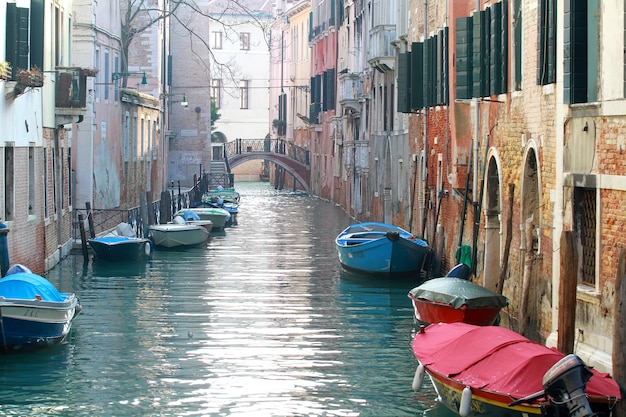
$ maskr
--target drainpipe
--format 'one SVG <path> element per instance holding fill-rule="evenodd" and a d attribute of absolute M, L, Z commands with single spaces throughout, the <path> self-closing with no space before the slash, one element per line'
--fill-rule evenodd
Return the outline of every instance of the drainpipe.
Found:
<path fill-rule="evenodd" d="M 424 105 L 423 112 L 423 146 L 422 177 L 422 206 L 423 204 L 422 210 L 423 216 L 424 215 L 422 227 L 422 231 L 425 231 L 427 222 L 426 207 L 425 208 L 426 201 L 427 179 L 427 109 Z M 424 0 L 424 30 L 423 34 L 424 38 L 424 42 L 427 38 L 427 16 L 428 0 Z M 421 234 L 424 235 L 424 232 Z"/>

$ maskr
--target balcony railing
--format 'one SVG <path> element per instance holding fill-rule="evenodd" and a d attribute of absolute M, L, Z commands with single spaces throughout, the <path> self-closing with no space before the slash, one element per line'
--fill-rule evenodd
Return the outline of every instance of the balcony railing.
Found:
<path fill-rule="evenodd" d="M 360 111 L 360 106 L 359 101 L 362 96 L 362 87 L 363 83 L 360 74 L 349 73 L 351 74 L 340 74 L 338 79 L 339 87 L 339 102 L 342 106 L 351 108 L 357 111 Z"/>

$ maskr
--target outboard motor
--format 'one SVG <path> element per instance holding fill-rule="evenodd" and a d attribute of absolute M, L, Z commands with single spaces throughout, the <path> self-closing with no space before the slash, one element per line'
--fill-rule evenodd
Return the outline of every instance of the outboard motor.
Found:
<path fill-rule="evenodd" d="M 583 417 L 592 416 L 593 412 L 586 396 L 584 390 L 588 381 L 592 376 L 592 372 L 582 360 L 577 356 L 573 354 L 569 354 L 554 365 L 546 372 L 542 380 L 544 390 L 550 401 L 556 405 L 562 404 L 567 408 L 568 416 L 575 417 Z"/>
<path fill-rule="evenodd" d="M 592 410 L 589 402 L 584 392 L 587 382 L 591 378 L 592 373 L 588 366 L 577 356 L 573 354 L 569 354 L 553 365 L 543 376 L 542 383 L 544 390 L 519 399 L 509 404 L 510 407 L 524 403 L 531 403 L 542 398 L 547 398 L 557 411 L 554 415 L 559 416 L 582 417 L 590 417 L 595 415 Z"/>

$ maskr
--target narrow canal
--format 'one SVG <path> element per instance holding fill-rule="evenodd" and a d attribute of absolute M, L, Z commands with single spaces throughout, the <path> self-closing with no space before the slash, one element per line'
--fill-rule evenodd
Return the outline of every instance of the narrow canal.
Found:
<path fill-rule="evenodd" d="M 428 382 L 419 394 L 410 390 L 416 363 L 409 346 L 413 329 L 412 308 L 406 293 L 420 282 L 408 279 L 397 282 L 345 273 L 338 263 L 333 238 L 351 222 L 348 216 L 334 204 L 298 193 L 274 190 L 268 183 L 237 183 L 242 198 L 238 225 L 213 235 L 205 246 L 183 250 L 156 251 L 149 263 L 129 264 L 84 263 L 81 255 L 70 255 L 46 276 L 63 292 L 76 292 L 84 310 L 75 320 L 68 342 L 49 351 L 0 357 L 0 415 L 33 416 L 419 416 L 434 405 L 435 394 Z"/>

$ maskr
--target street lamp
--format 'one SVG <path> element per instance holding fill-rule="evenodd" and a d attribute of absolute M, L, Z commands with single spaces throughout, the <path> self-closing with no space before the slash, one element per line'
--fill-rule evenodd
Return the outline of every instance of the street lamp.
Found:
<path fill-rule="evenodd" d="M 112 75 L 112 80 L 113 82 L 119 80 L 120 78 L 127 77 L 130 75 L 137 75 L 142 74 L 142 78 L 141 83 L 143 85 L 148 85 L 145 71 L 135 71 L 133 72 L 113 72 Z"/>

